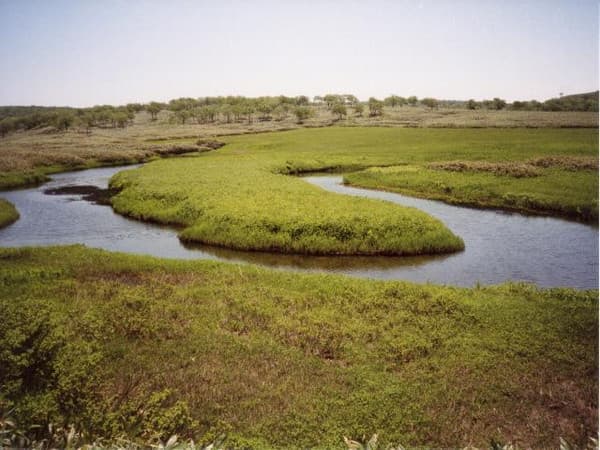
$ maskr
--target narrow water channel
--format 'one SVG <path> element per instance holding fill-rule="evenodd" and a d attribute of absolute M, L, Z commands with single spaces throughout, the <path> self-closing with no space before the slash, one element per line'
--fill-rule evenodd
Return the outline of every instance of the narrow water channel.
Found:
<path fill-rule="evenodd" d="M 598 228 L 555 218 L 526 216 L 514 213 L 466 208 L 384 192 L 353 188 L 341 185 L 341 176 L 305 177 L 306 181 L 327 190 L 343 194 L 379 199 L 418 208 L 441 220 L 465 241 L 465 251 L 449 255 L 430 257 L 323 257 L 244 252 L 198 245 L 191 246 L 180 243 L 175 229 L 128 219 L 114 213 L 111 207 L 86 200 L 90 188 L 80 190 L 74 186 L 94 186 L 105 189 L 111 176 L 119 171 L 133 168 L 129 166 L 85 170 L 54 175 L 52 181 L 35 188 L 3 192 L 0 196 L 15 204 L 21 216 L 18 221 L 0 231 L 0 247 L 11 247 L 79 243 L 108 250 L 181 259 L 203 259 L 251 263 L 269 267 L 289 270 L 340 273 L 361 277 L 381 279 L 397 279 L 472 287 L 475 283 L 494 284 L 510 280 L 530 281 L 545 287 L 565 286 L 581 288 L 598 288 Z"/>

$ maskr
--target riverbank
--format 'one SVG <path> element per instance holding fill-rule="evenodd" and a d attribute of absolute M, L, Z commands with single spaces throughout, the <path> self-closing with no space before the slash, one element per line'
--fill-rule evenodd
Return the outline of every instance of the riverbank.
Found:
<path fill-rule="evenodd" d="M 1 355 L 1 384 L 7 386 L 2 405 L 24 430 L 37 423 L 40 437 L 48 424 L 72 424 L 90 440 L 123 438 L 155 443 L 174 434 L 206 443 L 225 432 L 232 447 L 274 448 L 341 447 L 343 435 L 357 439 L 379 432 L 381 445 L 451 447 L 488 445 L 491 439 L 524 447 L 557 447 L 559 436 L 580 445 L 597 432 L 597 368 L 598 292 L 563 289 L 540 290 L 530 285 L 514 284 L 472 289 L 361 280 L 331 275 L 302 275 L 261 269 L 248 265 L 171 261 L 72 247 L 0 249 L 0 300 L 5 326 L 0 328 Z"/>
<path fill-rule="evenodd" d="M 358 189 L 341 184 L 342 175 L 324 175 L 303 177 L 298 180 L 335 193 L 340 198 L 356 196 L 381 200 L 416 209 L 441 221 L 465 242 L 465 251 L 448 255 L 408 257 L 404 256 L 315 256 L 278 253 L 239 251 L 212 246 L 190 244 L 179 239 L 180 229 L 127 218 L 115 213 L 107 205 L 113 192 L 106 187 L 113 174 L 136 167 L 123 166 L 55 174 L 52 181 L 40 187 L 4 192 L 4 198 L 14 204 L 21 214 L 18 222 L 0 231 L 0 247 L 16 247 L 38 245 L 60 245 L 78 243 L 107 250 L 179 259 L 205 259 L 256 264 L 260 266 L 285 270 L 346 274 L 356 277 L 389 280 L 393 279 L 470 287 L 480 284 L 487 285 L 519 280 L 531 282 L 543 287 L 567 286 L 582 289 L 598 287 L 598 230 L 592 226 L 556 219 L 505 213 L 492 210 L 477 210 L 375 190 Z"/>
<path fill-rule="evenodd" d="M 81 154 L 72 155 L 66 154 L 61 151 L 54 152 L 50 149 L 44 149 L 44 155 L 35 151 L 33 155 L 11 155 L 10 159 L 6 156 L 0 140 L 0 169 L 5 166 L 0 172 L 0 190 L 29 187 L 38 185 L 49 180 L 49 175 L 64 172 L 102 167 L 108 167 L 126 165 L 132 165 L 169 157 L 191 155 L 202 153 L 220 148 L 224 144 L 218 140 L 200 139 L 184 144 L 169 144 L 155 145 L 142 149 L 136 149 L 117 151 L 107 151 L 96 149 L 92 146 L 81 151 Z M 33 161 L 28 159 L 33 157 Z"/>
<path fill-rule="evenodd" d="M 527 162 L 519 164 L 511 163 L 484 163 L 481 169 L 454 170 L 456 166 L 461 167 L 478 164 L 471 162 L 458 162 L 431 164 L 423 167 L 407 166 L 372 168 L 344 175 L 344 183 L 351 186 L 395 192 L 410 196 L 442 201 L 451 204 L 483 209 L 501 209 L 507 211 L 567 218 L 591 224 L 598 224 L 598 161 L 596 157 L 591 160 L 585 157 L 571 158 L 577 161 L 590 161 L 589 165 L 581 168 L 562 168 L 560 164 L 562 157 L 553 157 L 556 164 L 540 168 Z M 515 174 L 508 172 L 492 173 L 494 167 L 501 171 L 505 166 L 518 168 Z M 518 171 L 520 166 L 523 171 L 530 171 L 524 174 Z"/>
<path fill-rule="evenodd" d="M 0 228 L 7 226 L 19 219 L 19 214 L 17 210 L 14 205 L 9 202 L 5 200 L 0 198 Z"/>

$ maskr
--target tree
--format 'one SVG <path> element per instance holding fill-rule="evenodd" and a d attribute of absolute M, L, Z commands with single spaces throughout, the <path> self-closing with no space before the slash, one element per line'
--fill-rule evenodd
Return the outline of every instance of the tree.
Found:
<path fill-rule="evenodd" d="M 220 113 L 223 117 L 225 119 L 226 123 L 231 123 L 233 113 L 233 109 L 232 105 L 228 104 L 222 104 L 220 107 Z"/>
<path fill-rule="evenodd" d="M 472 110 L 473 110 L 477 109 L 478 105 L 476 101 L 473 99 L 469 99 L 466 104 L 467 109 Z"/>
<path fill-rule="evenodd" d="M 364 106 L 362 103 L 358 103 L 354 105 L 354 111 L 357 116 L 362 117 L 364 110 Z"/>
<path fill-rule="evenodd" d="M 133 113 L 137 113 L 143 110 L 144 108 L 144 106 L 142 104 L 138 103 L 128 103 L 125 107 L 128 111 Z"/>
<path fill-rule="evenodd" d="M 242 121 L 241 120 L 241 119 L 244 113 L 244 109 L 242 105 L 238 103 L 232 105 L 232 112 L 234 116 L 236 122 Z"/>
<path fill-rule="evenodd" d="M 271 118 L 271 114 L 275 108 L 276 105 L 269 99 L 261 99 L 258 103 L 256 108 L 259 113 L 261 114 L 260 119 L 263 120 L 270 120 Z"/>
<path fill-rule="evenodd" d="M 303 123 L 303 121 L 309 118 L 313 115 L 313 113 L 312 109 L 306 106 L 299 106 L 294 109 L 294 113 L 297 119 L 299 124 Z"/>
<path fill-rule="evenodd" d="M 438 104 L 438 101 L 434 98 L 424 98 L 421 100 L 421 104 L 432 109 L 437 108 Z"/>
<path fill-rule="evenodd" d="M 339 95 L 333 94 L 328 94 L 323 97 L 328 109 L 332 108 L 334 104 L 343 102 L 343 98 Z"/>
<path fill-rule="evenodd" d="M 368 103 L 369 110 L 370 112 L 370 116 L 379 116 L 383 114 L 383 112 L 384 102 L 373 97 L 370 97 Z"/>
<path fill-rule="evenodd" d="M 174 99 L 169 102 L 169 109 L 174 112 L 184 110 L 190 110 L 197 106 L 199 106 L 200 102 L 192 98 L 185 98 L 181 97 L 183 98 Z"/>
<path fill-rule="evenodd" d="M 343 97 L 344 104 L 353 107 L 359 102 L 358 98 L 356 96 L 349 94 L 345 94 L 341 97 Z"/>
<path fill-rule="evenodd" d="M 418 98 L 415 96 L 411 96 L 407 98 L 407 102 L 412 106 L 416 106 L 418 101 Z"/>
<path fill-rule="evenodd" d="M 89 134 L 91 133 L 91 128 L 96 125 L 96 117 L 93 111 L 86 111 L 81 117 L 80 119 L 82 124 L 84 125 L 86 129 L 86 133 Z"/>
<path fill-rule="evenodd" d="M 530 110 L 541 110 L 543 105 L 542 104 L 542 103 L 536 100 L 530 100 L 528 103 L 528 107 L 526 107 Z"/>
<path fill-rule="evenodd" d="M 175 119 L 181 122 L 181 124 L 185 124 L 188 118 L 189 119 L 190 118 L 192 114 L 190 110 L 185 109 L 181 109 L 176 111 L 175 111 L 174 115 Z"/>
<path fill-rule="evenodd" d="M 506 104 L 506 101 L 497 97 L 492 100 L 492 105 L 493 109 L 497 110 L 501 110 L 505 108 Z"/>
<path fill-rule="evenodd" d="M 248 98 L 243 105 L 242 103 L 242 115 L 246 116 L 248 123 L 252 123 L 253 119 L 253 115 L 256 109 L 255 108 L 252 101 Z"/>
<path fill-rule="evenodd" d="M 64 111 L 56 114 L 54 121 L 54 126 L 58 129 L 64 131 L 71 127 L 74 121 L 75 117 L 72 113 Z"/>
<path fill-rule="evenodd" d="M 274 117 L 275 115 L 276 120 L 280 121 L 285 119 L 288 115 L 290 108 L 289 104 L 285 103 L 279 103 L 273 111 Z"/>
<path fill-rule="evenodd" d="M 304 106 L 308 105 L 310 101 L 308 97 L 304 95 L 300 95 L 295 98 L 295 104 L 298 106 Z"/>
<path fill-rule="evenodd" d="M 405 99 L 396 95 L 392 95 L 384 99 L 384 101 L 385 105 L 394 108 L 398 106 L 402 106 L 405 102 Z"/>
<path fill-rule="evenodd" d="M 17 126 L 15 118 L 9 117 L 7 117 L 0 120 L 0 136 L 3 137 L 10 132 L 16 130 Z"/>
<path fill-rule="evenodd" d="M 340 120 L 344 118 L 347 114 L 346 106 L 342 103 L 338 103 L 333 106 L 332 111 L 333 114 L 337 114 L 338 116 L 338 120 Z"/>
<path fill-rule="evenodd" d="M 124 111 L 118 111 L 113 114 L 113 123 L 120 128 L 125 128 L 129 120 L 129 118 L 128 114 Z"/>
<path fill-rule="evenodd" d="M 158 112 L 159 114 L 162 109 L 163 109 L 161 104 L 153 101 L 154 102 L 152 102 L 146 106 L 146 111 L 148 111 L 151 115 L 151 120 L 156 120 Z"/>

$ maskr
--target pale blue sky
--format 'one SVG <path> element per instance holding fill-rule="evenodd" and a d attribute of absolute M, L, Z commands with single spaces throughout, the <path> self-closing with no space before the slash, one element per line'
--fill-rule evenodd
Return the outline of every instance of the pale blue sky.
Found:
<path fill-rule="evenodd" d="M 538 99 L 598 89 L 598 2 L 577 0 L 554 1 L 495 1 L 475 0 L 355 1 L 277 0 L 252 1 L 52 0 L 0 0 L 0 59 L 1 65 L 0 104 L 89 106 L 93 104 L 160 101 L 182 96 L 247 95 L 317 95 L 327 93 L 353 93 L 362 99 L 398 94 L 454 99 L 502 97 L 508 99 Z"/>

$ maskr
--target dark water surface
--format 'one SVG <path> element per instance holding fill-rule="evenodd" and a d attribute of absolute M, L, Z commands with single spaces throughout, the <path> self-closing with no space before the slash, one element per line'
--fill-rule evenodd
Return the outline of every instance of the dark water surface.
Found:
<path fill-rule="evenodd" d="M 598 288 L 598 228 L 565 220 L 451 206 L 440 202 L 417 199 L 396 194 L 341 186 L 341 176 L 305 177 L 306 181 L 334 192 L 384 200 L 418 208 L 441 220 L 465 241 L 465 251 L 450 255 L 431 257 L 319 257 L 243 252 L 204 246 L 191 246 L 180 243 L 175 229 L 131 220 L 115 214 L 109 206 L 83 200 L 97 198 L 94 186 L 105 189 L 112 175 L 130 166 L 93 169 L 54 175 L 53 180 L 37 188 L 4 192 L 0 195 L 15 204 L 22 218 L 0 231 L 0 246 L 7 247 L 80 243 L 103 249 L 181 259 L 208 259 L 235 262 L 245 262 L 289 270 L 333 272 L 378 279 L 401 279 L 423 282 L 471 286 L 476 283 L 493 284 L 511 280 L 531 281 L 541 286 L 567 286 L 581 288 Z"/>

